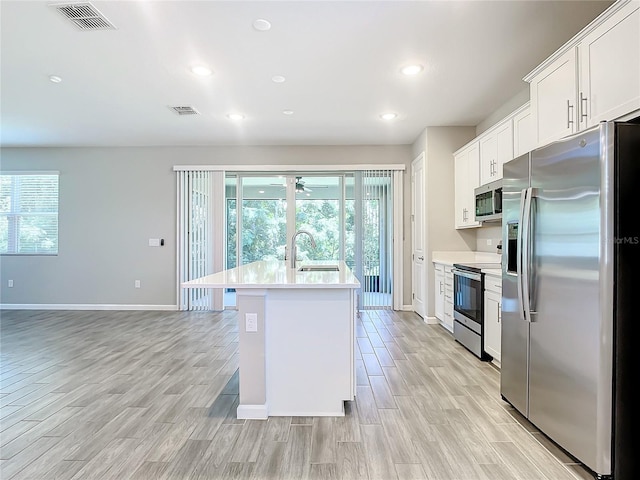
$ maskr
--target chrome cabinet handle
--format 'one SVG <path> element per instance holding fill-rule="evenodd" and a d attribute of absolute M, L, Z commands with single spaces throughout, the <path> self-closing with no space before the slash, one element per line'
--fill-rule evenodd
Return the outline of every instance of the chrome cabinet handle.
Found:
<path fill-rule="evenodd" d="M 424 260 L 424 257 L 423 256 L 419 256 L 418 259 L 420 260 Z"/>
<path fill-rule="evenodd" d="M 582 91 L 581 93 L 580 91 L 580 121 L 582 122 L 583 117 L 586 121 L 588 115 L 587 114 L 587 97 L 583 95 Z"/>
<path fill-rule="evenodd" d="M 567 100 L 567 128 L 570 128 L 573 123 L 574 123 L 573 118 L 572 111 L 574 107 L 574 106 L 570 104 L 570 100 Z"/>

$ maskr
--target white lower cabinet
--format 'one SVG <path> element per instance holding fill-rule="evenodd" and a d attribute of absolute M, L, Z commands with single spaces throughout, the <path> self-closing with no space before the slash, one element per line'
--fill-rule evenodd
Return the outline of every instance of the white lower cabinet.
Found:
<path fill-rule="evenodd" d="M 442 322 L 444 319 L 444 293 L 445 289 L 444 276 L 444 265 L 440 264 L 435 264 L 435 308 L 435 317 Z"/>
<path fill-rule="evenodd" d="M 453 332 L 453 281 L 452 266 L 450 265 L 434 262 L 435 274 L 435 289 L 434 293 L 435 305 L 435 316 L 439 321 L 441 325 L 451 332 Z"/>
<path fill-rule="evenodd" d="M 484 306 L 484 350 L 493 357 L 495 363 L 500 364 L 501 360 L 501 278 L 489 275 L 485 275 Z"/>
<path fill-rule="evenodd" d="M 444 267 L 444 318 L 442 325 L 451 332 L 453 332 L 453 279 L 452 266 L 446 265 Z"/>

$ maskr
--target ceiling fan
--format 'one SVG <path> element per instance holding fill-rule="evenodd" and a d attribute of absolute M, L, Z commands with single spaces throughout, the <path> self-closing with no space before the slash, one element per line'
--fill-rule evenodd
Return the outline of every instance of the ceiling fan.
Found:
<path fill-rule="evenodd" d="M 314 191 L 307 187 L 305 187 L 305 183 L 302 179 L 302 177 L 296 177 L 295 188 L 295 192 L 298 193 L 302 193 L 311 192 Z"/>
<path fill-rule="evenodd" d="M 295 193 L 306 193 L 313 192 L 313 190 L 307 186 L 305 181 L 303 181 L 301 176 L 297 176 L 295 179 Z M 273 183 L 272 186 L 281 186 L 286 189 L 286 184 L 284 185 L 280 183 Z M 313 188 L 327 188 L 327 185 L 314 185 Z"/>

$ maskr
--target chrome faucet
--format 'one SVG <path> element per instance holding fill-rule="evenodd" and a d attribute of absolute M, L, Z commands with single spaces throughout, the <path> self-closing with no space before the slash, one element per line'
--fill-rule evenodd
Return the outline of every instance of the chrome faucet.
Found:
<path fill-rule="evenodd" d="M 296 265 L 296 261 L 297 251 L 295 243 L 296 239 L 300 234 L 304 234 L 308 235 L 311 241 L 311 244 L 314 249 L 316 248 L 316 244 L 314 239 L 311 233 L 305 230 L 298 230 L 293 236 L 291 241 L 290 256 L 290 262 L 291 268 L 295 269 Z"/>

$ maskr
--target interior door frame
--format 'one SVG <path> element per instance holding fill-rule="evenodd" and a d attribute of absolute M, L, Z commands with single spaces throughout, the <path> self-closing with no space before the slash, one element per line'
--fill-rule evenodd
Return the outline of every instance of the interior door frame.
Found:
<path fill-rule="evenodd" d="M 426 320 L 427 316 L 427 302 L 426 279 L 427 263 L 425 259 L 426 249 L 426 226 L 424 220 L 424 209 L 427 205 L 421 202 L 422 209 L 418 210 L 417 206 L 419 199 L 424 200 L 425 174 L 425 154 L 423 152 L 411 162 L 411 237 L 412 243 L 411 247 L 412 251 L 412 310 Z M 416 182 L 416 176 L 418 170 L 421 176 L 420 181 L 422 190 L 419 197 Z M 422 251 L 416 249 L 418 235 L 420 235 Z"/>

